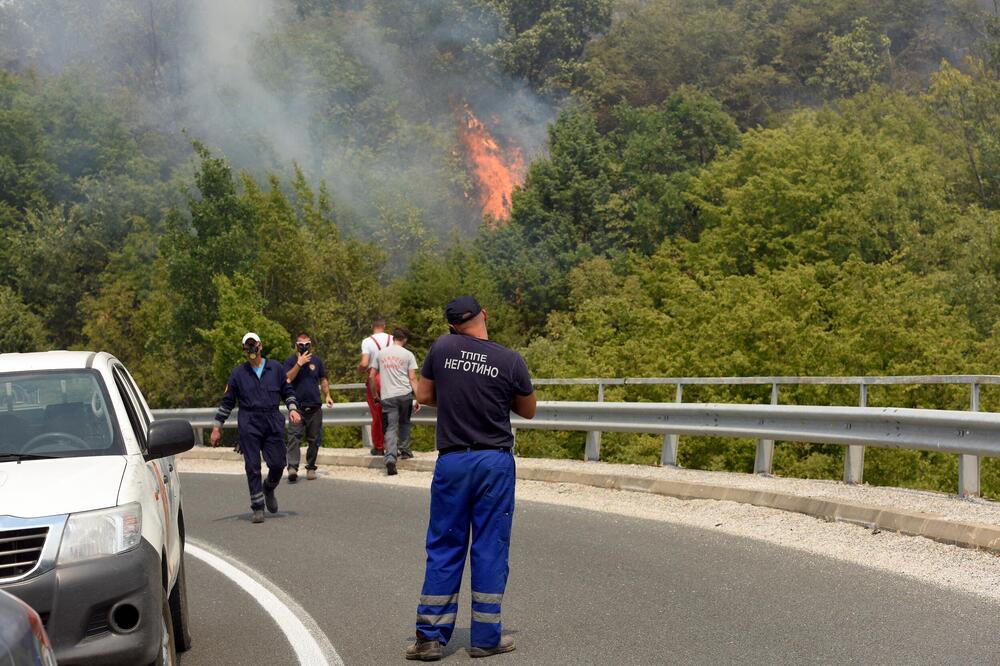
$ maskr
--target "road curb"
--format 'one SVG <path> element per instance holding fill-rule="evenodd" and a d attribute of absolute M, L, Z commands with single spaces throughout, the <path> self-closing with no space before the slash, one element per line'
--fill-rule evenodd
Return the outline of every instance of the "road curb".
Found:
<path fill-rule="evenodd" d="M 869 505 L 803 496 L 780 492 L 737 488 L 712 484 L 632 476 L 593 471 L 555 470 L 531 466 L 530 459 L 519 458 L 516 478 L 551 483 L 570 483 L 608 489 L 655 494 L 686 500 L 707 500 L 728 501 L 804 514 L 830 521 L 853 523 L 868 528 L 927 538 L 943 543 L 1000 554 L 1000 527 L 979 523 L 953 521 L 936 514 L 904 511 Z M 380 457 L 352 455 L 322 449 L 318 452 L 317 463 L 327 465 L 368 468 L 382 468 L 384 463 Z M 241 456 L 228 449 L 199 446 L 183 454 L 180 458 L 240 461 Z M 399 469 L 433 472 L 435 459 L 416 458 L 399 461 Z"/>

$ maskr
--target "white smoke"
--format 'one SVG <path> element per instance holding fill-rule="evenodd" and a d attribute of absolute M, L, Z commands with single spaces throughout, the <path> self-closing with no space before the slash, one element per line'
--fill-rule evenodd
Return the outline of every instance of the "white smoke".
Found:
<path fill-rule="evenodd" d="M 376 0 L 366 10 L 299 17 L 292 0 L 107 0 L 83 3 L 73 0 L 0 0 L 0 66 L 46 73 L 78 71 L 88 76 L 98 75 L 109 90 L 135 98 L 148 123 L 178 142 L 197 139 L 258 177 L 273 169 L 286 175 L 297 162 L 313 183 L 327 182 L 337 207 L 347 211 L 356 229 L 378 229 L 380 210 L 403 206 L 423 210 L 426 222 L 441 236 L 454 229 L 473 231 L 480 222 L 476 206 L 464 202 L 461 183 L 441 184 L 455 172 L 458 149 L 455 114 L 447 110 L 464 102 L 505 141 L 517 143 L 529 157 L 543 151 L 546 127 L 554 114 L 551 105 L 538 98 L 527 86 L 493 73 L 470 76 L 441 66 L 430 53 L 426 62 L 417 62 L 385 36 L 378 23 Z M 462 44 L 494 37 L 495 27 L 483 20 L 482 25 L 442 24 L 426 38 Z M 372 117 L 388 129 L 386 136 L 374 136 L 365 122 Z M 418 3 L 414 11 L 431 12 L 439 0 Z M 307 46 L 293 40 L 321 24 L 321 28 L 304 39 Z M 326 39 L 326 29 L 332 44 L 310 44 L 308 39 Z M 451 197 L 439 194 L 449 187 Z"/>

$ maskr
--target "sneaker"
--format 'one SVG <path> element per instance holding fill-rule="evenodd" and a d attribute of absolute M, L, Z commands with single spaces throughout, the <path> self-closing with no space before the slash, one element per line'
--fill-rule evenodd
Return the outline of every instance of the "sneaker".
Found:
<path fill-rule="evenodd" d="M 289 483 L 296 483 L 298 474 L 296 469 L 289 469 L 287 478 Z"/>
<path fill-rule="evenodd" d="M 418 637 L 415 643 L 407 647 L 405 654 L 406 660 L 436 661 L 442 659 L 442 649 L 438 640 L 426 640 Z"/>
<path fill-rule="evenodd" d="M 252 523 L 263 523 L 265 518 L 264 516 L 264 512 L 261 508 L 253 511 L 252 519 Z"/>
<path fill-rule="evenodd" d="M 392 462 L 388 462 L 386 465 L 387 475 L 389 476 L 396 475 L 397 473 L 396 463 Z"/>
<path fill-rule="evenodd" d="M 374 448 L 374 447 L 370 450 L 370 454 L 373 456 L 384 456 L 384 449 L 382 448 Z"/>
<path fill-rule="evenodd" d="M 275 514 L 278 510 L 278 504 L 275 495 L 274 489 L 269 490 L 265 489 L 264 493 L 265 497 L 265 505 L 268 511 Z"/>
<path fill-rule="evenodd" d="M 306 476 L 307 480 L 313 480 L 317 479 L 317 471 L 314 469 L 308 469 L 307 472 Z"/>
<path fill-rule="evenodd" d="M 513 651 L 515 648 L 514 639 L 510 636 L 502 636 L 499 642 L 496 646 L 491 648 L 473 647 L 469 649 L 469 655 L 473 658 L 486 657 L 494 655 Z"/>
<path fill-rule="evenodd" d="M 399 455 L 400 459 L 410 459 L 414 458 L 414 456 L 412 452 L 408 451 L 401 451 Z"/>

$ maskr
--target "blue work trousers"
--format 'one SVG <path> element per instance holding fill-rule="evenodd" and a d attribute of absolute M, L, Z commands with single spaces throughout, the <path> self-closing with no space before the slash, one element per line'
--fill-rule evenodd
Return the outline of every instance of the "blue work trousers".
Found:
<path fill-rule="evenodd" d="M 244 459 L 250 497 L 251 510 L 264 509 L 264 490 L 272 491 L 277 487 L 283 474 L 286 463 L 286 451 L 284 437 L 284 417 L 275 409 L 274 413 L 252 413 L 245 415 L 241 413 L 238 432 L 240 446 Z M 262 480 L 261 465 L 262 457 L 268 468 L 267 478 Z"/>
<path fill-rule="evenodd" d="M 515 461 L 509 449 L 453 451 L 438 458 L 432 483 L 430 513 L 426 542 L 427 559 L 425 577 L 417 610 L 416 633 L 421 637 L 447 644 L 453 632 L 458 609 L 459 591 L 471 534 L 471 569 L 472 603 L 471 646 L 489 648 L 497 645 L 501 635 L 501 605 L 508 575 L 508 556 L 514 504 L 515 478 Z"/>

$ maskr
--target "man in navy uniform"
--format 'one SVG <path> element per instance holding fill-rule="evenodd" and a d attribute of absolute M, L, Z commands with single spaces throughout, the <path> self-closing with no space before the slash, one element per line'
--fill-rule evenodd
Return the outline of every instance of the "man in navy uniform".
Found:
<path fill-rule="evenodd" d="M 286 450 L 287 457 L 288 483 L 296 483 L 301 454 L 300 448 L 303 436 L 307 441 L 306 464 L 306 480 L 313 480 L 317 478 L 317 455 L 323 432 L 320 387 L 322 387 L 325 403 L 332 406 L 333 402 L 329 389 L 329 384 L 325 366 L 321 358 L 313 353 L 311 338 L 307 333 L 302 332 L 297 335 L 295 342 L 296 351 L 283 362 L 287 378 L 291 384 L 299 404 L 299 408 L 302 418 L 300 424 L 294 424 L 289 428 Z"/>
<path fill-rule="evenodd" d="M 510 411 L 530 420 L 535 414 L 536 400 L 526 364 L 519 354 L 488 339 L 485 311 L 472 296 L 462 296 L 449 303 L 444 311 L 452 333 L 438 338 L 431 347 L 423 364 L 416 397 L 420 404 L 437 405 L 436 444 L 439 453 L 432 482 L 430 512 L 426 541 L 427 561 L 423 585 L 417 609 L 416 642 L 406 649 L 406 659 L 431 661 L 439 659 L 453 632 L 458 608 L 459 591 L 467 552 L 471 552 L 471 657 L 484 657 L 514 650 L 513 638 L 502 635 L 500 617 L 502 599 L 507 582 L 509 545 L 514 505 L 515 470 Z"/>
<path fill-rule="evenodd" d="M 274 492 L 280 481 L 286 462 L 284 431 L 285 420 L 279 409 L 279 400 L 283 399 L 293 423 L 298 424 L 301 420 L 294 392 L 281 362 L 263 357 L 261 341 L 257 333 L 247 332 L 242 341 L 243 351 L 248 360 L 233 369 L 215 418 L 216 423 L 209 440 L 215 446 L 221 437 L 221 428 L 238 402 L 238 428 L 240 445 L 244 458 L 250 495 L 253 524 L 264 522 L 264 506 L 272 513 L 279 511 Z M 267 478 L 261 483 L 261 456 L 268 466 Z"/>

